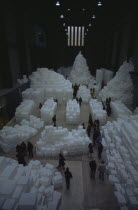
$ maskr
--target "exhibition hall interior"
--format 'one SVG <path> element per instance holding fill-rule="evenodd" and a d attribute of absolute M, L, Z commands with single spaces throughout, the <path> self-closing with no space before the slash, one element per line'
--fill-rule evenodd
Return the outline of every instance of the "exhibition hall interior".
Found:
<path fill-rule="evenodd" d="M 6 0 L 0 2 L 0 91 L 0 210 L 132 210 L 138 210 L 138 20 L 138 0 L 50 0 L 28 1 Z"/>

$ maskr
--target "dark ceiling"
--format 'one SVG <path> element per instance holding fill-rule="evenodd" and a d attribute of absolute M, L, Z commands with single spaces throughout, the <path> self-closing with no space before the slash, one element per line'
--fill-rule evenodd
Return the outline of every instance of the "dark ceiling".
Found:
<path fill-rule="evenodd" d="M 16 9 L 19 8 L 19 12 L 21 9 L 24 13 L 28 13 L 28 14 L 32 20 L 32 21 L 36 21 L 42 24 L 45 24 L 50 23 L 51 27 L 58 24 L 65 22 L 67 26 L 68 25 L 74 25 L 79 26 L 83 25 L 88 28 L 89 23 L 91 23 L 93 28 L 94 27 L 104 27 L 105 28 L 117 23 L 123 18 L 128 15 L 131 10 L 132 6 L 135 2 L 137 0 L 101 0 L 101 1 L 103 5 L 100 7 L 97 6 L 98 0 L 59 0 L 60 2 L 60 6 L 56 6 L 56 0 L 44 0 L 34 1 L 30 0 L 26 1 L 22 1 L 15 1 L 16 3 Z M 60 19 L 60 14 L 64 14 L 64 19 Z M 92 14 L 96 15 L 96 19 L 92 19 Z M 70 9 L 70 11 L 67 10 Z"/>

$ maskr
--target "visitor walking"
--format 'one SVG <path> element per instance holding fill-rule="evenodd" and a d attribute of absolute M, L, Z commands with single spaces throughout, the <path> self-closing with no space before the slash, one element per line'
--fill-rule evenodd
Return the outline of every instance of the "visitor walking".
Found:
<path fill-rule="evenodd" d="M 97 167 L 96 161 L 93 159 L 92 162 L 91 160 L 89 164 L 91 171 L 90 177 L 94 179 L 95 179 L 95 175 Z"/>
<path fill-rule="evenodd" d="M 85 125 L 86 124 L 82 123 L 83 129 L 85 129 Z"/>
<path fill-rule="evenodd" d="M 54 118 L 53 116 L 52 121 L 54 125 L 55 128 L 56 126 L 56 115 L 54 115 Z"/>
<path fill-rule="evenodd" d="M 101 155 L 103 151 L 103 147 L 102 143 L 99 143 L 98 146 L 98 155 L 99 161 L 101 159 Z"/>
<path fill-rule="evenodd" d="M 106 169 L 106 165 L 102 159 L 101 165 L 100 163 L 98 168 L 99 174 L 99 179 L 104 181 L 104 174 Z"/>
<path fill-rule="evenodd" d="M 65 161 L 64 163 L 65 159 L 64 157 L 60 152 L 59 157 L 59 164 L 57 168 L 58 168 L 62 167 L 65 171 Z"/>
<path fill-rule="evenodd" d="M 70 172 L 68 167 L 67 167 L 64 173 L 65 174 L 66 186 L 68 190 L 70 186 L 70 180 L 72 177 L 72 173 Z"/>
<path fill-rule="evenodd" d="M 89 152 L 89 157 L 93 157 L 93 152 L 94 154 L 93 147 L 92 142 L 91 144 L 90 142 L 88 146 Z"/>
<path fill-rule="evenodd" d="M 79 104 L 81 107 L 82 100 L 81 96 L 79 99 Z"/>

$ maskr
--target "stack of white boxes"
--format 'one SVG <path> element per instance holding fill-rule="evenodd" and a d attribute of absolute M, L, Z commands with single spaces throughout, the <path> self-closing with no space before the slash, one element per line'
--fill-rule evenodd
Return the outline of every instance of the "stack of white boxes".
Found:
<path fill-rule="evenodd" d="M 52 119 L 56 112 L 57 107 L 57 103 L 53 101 L 55 100 L 51 99 L 47 99 L 45 103 L 43 105 L 40 111 L 41 113 L 41 118 L 44 122 L 51 123 L 52 123 Z"/>
<path fill-rule="evenodd" d="M 31 127 L 27 125 L 20 126 L 18 125 L 13 126 L 15 127 L 8 126 L 4 126 L 2 130 L 0 130 L 0 147 L 2 148 L 4 152 L 8 152 L 12 149 L 16 147 L 16 145 L 21 143 L 21 142 L 26 140 L 34 136 L 38 131 L 34 128 Z"/>
<path fill-rule="evenodd" d="M 118 118 L 125 118 L 123 117 L 132 115 L 132 112 L 122 103 L 120 102 L 122 101 L 114 101 L 116 102 L 112 102 L 110 103 L 113 120 L 114 118 L 116 120 Z"/>
<path fill-rule="evenodd" d="M 47 209 L 48 210 L 55 210 L 59 207 L 61 200 L 61 193 L 54 190 L 62 187 L 63 179 L 61 173 L 57 171 L 54 165 L 48 163 L 44 166 L 41 165 L 40 161 L 36 160 L 34 161 L 30 161 L 29 165 L 24 167 L 23 165 L 19 165 L 17 161 L 10 158 L 0 157 L 0 209 L 3 210 L 25 210 L 23 209 L 30 210 L 39 210 L 39 209 L 43 210 Z"/>
<path fill-rule="evenodd" d="M 69 132 L 67 128 L 57 127 L 49 126 L 45 126 L 45 130 L 41 133 L 41 138 L 36 143 L 36 154 L 40 156 L 56 156 L 62 151 L 63 154 L 66 155 L 71 155 L 84 154 L 88 152 L 88 144 L 91 142 L 86 133 L 86 130 L 81 127 L 83 126 L 79 126 L 78 129 L 79 130 L 72 130 L 72 132 Z"/>
<path fill-rule="evenodd" d="M 22 96 L 23 100 L 29 100 L 27 99 L 32 100 L 36 103 L 37 107 L 39 106 L 39 103 L 43 103 L 45 100 L 45 89 L 43 88 L 39 88 L 35 89 L 31 88 L 30 88 L 26 89 L 26 90 L 22 92 Z"/>
<path fill-rule="evenodd" d="M 104 125 L 107 121 L 107 114 L 105 110 L 103 110 L 103 107 L 101 102 L 100 102 L 96 99 L 91 99 L 89 103 L 90 107 L 91 114 L 92 114 L 93 121 L 98 119 L 100 121 L 100 125 Z"/>
<path fill-rule="evenodd" d="M 69 100 L 67 103 L 66 110 L 66 123 L 69 124 L 79 124 L 80 122 L 80 107 L 76 100 L 74 98 L 73 100 Z"/>
<path fill-rule="evenodd" d="M 52 97 L 52 98 L 57 99 L 59 103 L 62 103 L 62 101 L 67 101 L 67 100 L 72 98 L 73 94 L 73 92 L 72 85 L 70 81 L 65 79 L 64 76 L 57 73 L 53 71 L 51 71 L 46 68 L 37 68 L 37 71 L 32 73 L 31 77 L 30 75 L 31 84 L 31 88 L 35 90 L 39 88 L 44 88 L 44 98 L 45 100 Z"/>
<path fill-rule="evenodd" d="M 29 120 L 30 115 L 37 115 L 38 113 L 38 112 L 35 102 L 32 100 L 26 100 L 22 102 L 21 103 L 16 109 L 15 116 L 17 122 L 20 122 L 24 119 Z"/>
<path fill-rule="evenodd" d="M 115 189 L 115 194 L 120 205 L 121 206 L 129 205 L 133 210 L 133 207 L 138 208 L 138 142 L 137 144 L 138 136 L 138 115 L 132 115 L 130 116 L 124 118 L 126 119 L 118 119 L 117 121 L 109 122 L 104 126 L 102 127 L 102 131 L 104 139 L 104 145 L 105 143 L 107 149 L 106 151 L 107 161 L 108 163 L 107 168 L 110 174 L 109 177 L 109 181 L 114 185 Z"/>
<path fill-rule="evenodd" d="M 24 119 L 24 120 L 21 121 L 21 125 L 27 125 L 34 128 L 38 130 L 42 128 L 44 125 L 44 121 L 43 120 L 32 115 L 30 115 L 29 121 Z"/>
<path fill-rule="evenodd" d="M 77 93 L 78 100 L 81 96 L 83 102 L 85 103 L 89 103 L 89 102 L 91 98 L 90 90 L 85 86 L 83 85 L 82 84 L 79 88 L 78 92 Z"/>

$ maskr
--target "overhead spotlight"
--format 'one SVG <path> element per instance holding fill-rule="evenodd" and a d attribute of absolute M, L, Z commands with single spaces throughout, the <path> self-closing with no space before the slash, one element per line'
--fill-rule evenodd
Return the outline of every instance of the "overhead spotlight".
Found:
<path fill-rule="evenodd" d="M 97 5 L 100 6 L 102 6 L 102 2 L 100 0 Z"/>
<path fill-rule="evenodd" d="M 64 26 L 67 24 L 63 23 L 63 27 Z"/>
<path fill-rule="evenodd" d="M 87 31 L 89 31 L 88 28 Z"/>
<path fill-rule="evenodd" d="M 91 17 L 94 19 L 97 17 L 94 15 Z"/>
<path fill-rule="evenodd" d="M 85 11 L 84 7 L 83 10 L 84 11 Z"/>
<path fill-rule="evenodd" d="M 92 26 L 90 22 L 89 26 Z"/>
<path fill-rule="evenodd" d="M 58 0 L 56 3 L 56 6 L 60 6 L 60 2 Z"/>
<path fill-rule="evenodd" d="M 69 12 L 71 9 L 68 9 Z"/>
<path fill-rule="evenodd" d="M 62 16 L 61 14 L 60 18 L 64 18 L 63 14 Z"/>

